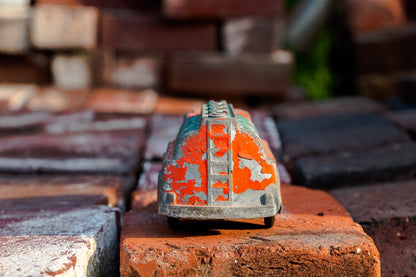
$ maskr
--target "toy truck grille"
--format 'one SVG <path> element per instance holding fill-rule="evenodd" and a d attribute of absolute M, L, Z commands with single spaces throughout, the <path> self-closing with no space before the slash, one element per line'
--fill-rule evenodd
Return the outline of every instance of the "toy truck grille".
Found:
<path fill-rule="evenodd" d="M 163 167 L 159 174 L 158 203 L 158 213 L 173 218 L 214 219 L 226 219 L 268 217 L 274 217 L 281 210 L 280 183 L 275 160 L 266 141 L 260 139 L 257 131 L 248 113 L 239 109 L 235 109 L 224 101 L 217 102 L 211 101 L 201 107 L 200 111 L 187 114 L 175 140 L 170 143 L 164 157 Z"/>

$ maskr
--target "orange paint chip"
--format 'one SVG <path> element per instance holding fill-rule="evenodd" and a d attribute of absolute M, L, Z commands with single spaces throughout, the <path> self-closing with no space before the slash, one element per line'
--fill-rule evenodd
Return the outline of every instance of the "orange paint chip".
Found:
<path fill-rule="evenodd" d="M 219 195 L 216 199 L 216 201 L 227 201 L 229 200 L 221 195 Z"/>

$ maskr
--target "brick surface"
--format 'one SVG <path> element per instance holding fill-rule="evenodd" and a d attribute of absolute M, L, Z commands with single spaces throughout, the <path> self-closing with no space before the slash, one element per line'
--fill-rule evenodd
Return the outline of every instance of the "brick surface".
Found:
<path fill-rule="evenodd" d="M 158 96 L 156 92 L 152 90 L 137 91 L 123 90 L 118 90 L 102 88 L 93 90 L 91 94 L 87 98 L 85 104 L 85 108 L 90 109 L 96 112 L 107 113 L 125 113 L 146 114 L 151 113 L 154 109 L 158 99 Z"/>
<path fill-rule="evenodd" d="M 278 124 L 284 145 L 284 153 L 283 160 L 286 162 L 291 162 L 298 158 L 303 156 L 330 153 L 342 151 L 364 150 L 370 147 L 386 145 L 396 142 L 404 142 L 410 140 L 409 136 L 403 131 L 397 128 L 381 116 L 369 114 L 342 114 L 329 117 L 327 115 L 283 122 Z"/>
<path fill-rule="evenodd" d="M 12 6 L 0 5 L 0 37 L 2 38 L 0 41 L 0 52 L 13 53 L 17 53 L 24 52 L 28 49 L 29 45 L 28 23 L 29 21 L 30 11 L 27 7 L 23 6 Z"/>
<path fill-rule="evenodd" d="M 416 224 L 414 220 L 411 222 L 405 222 L 399 223 L 394 220 L 393 221 L 380 224 L 371 224 L 365 227 L 364 226 L 366 233 L 372 237 L 381 255 L 381 272 L 383 276 L 414 276 L 416 273 L 416 255 L 415 251 L 416 247 Z"/>
<path fill-rule="evenodd" d="M 357 35 L 354 40 L 356 57 L 356 62 L 357 70 L 361 73 L 390 73 L 396 71 L 412 70 L 416 58 L 412 55 L 416 40 L 416 23 L 409 23 L 404 26 L 392 29 L 390 28 Z"/>
<path fill-rule="evenodd" d="M 232 57 L 226 56 L 220 53 L 181 53 L 174 56 L 169 67 L 168 88 L 178 92 L 183 92 L 213 97 L 216 96 L 221 97 L 252 94 L 254 95 L 269 94 L 279 94 L 284 95 L 291 84 L 291 77 L 293 57 L 289 52 L 279 52 L 274 55 L 260 54 L 247 54 L 236 57 Z"/>
<path fill-rule="evenodd" d="M 38 92 L 38 87 L 33 84 L 0 84 L 0 102 L 0 106 L 3 106 L 2 110 L 9 111 L 15 111 L 20 109 L 25 106 L 28 101 L 35 97 Z"/>
<path fill-rule="evenodd" d="M 222 28 L 222 39 L 225 51 L 230 54 L 237 55 L 246 52 L 272 52 L 280 47 L 283 34 L 283 19 L 274 17 L 247 17 L 228 19 L 225 22 Z"/>
<path fill-rule="evenodd" d="M 276 225 L 270 229 L 264 229 L 261 219 L 229 221 L 192 221 L 180 222 L 180 228 L 174 231 L 168 228 L 165 218 L 156 214 L 156 203 L 145 209 L 129 213 L 124 219 L 121 238 L 120 253 L 121 257 L 120 264 L 121 276 L 133 276 L 137 274 L 145 276 L 156 274 L 174 275 L 239 276 L 275 276 L 280 274 L 325 276 L 329 275 L 380 276 L 379 254 L 372 241 L 363 231 L 359 225 L 353 222 L 344 209 L 331 197 L 325 193 L 295 186 L 282 186 L 282 194 L 284 205 L 283 214 L 276 217 Z"/>
<path fill-rule="evenodd" d="M 160 5 L 159 1 L 149 0 L 35 0 L 34 2 L 37 4 L 51 4 L 55 5 L 76 6 L 93 6 L 101 8 L 123 8 L 145 10 L 153 10 L 160 9 Z"/>
<path fill-rule="evenodd" d="M 68 113 L 62 113 L 58 114 L 45 111 L 31 112 L 25 112 L 19 111 L 17 112 L 8 112 L 0 115 L 0 135 L 15 135 L 19 133 L 38 132 L 45 128 L 49 124 L 56 124 L 60 125 L 65 124 L 70 121 L 74 124 L 79 124 L 82 122 L 89 121 L 94 115 L 89 111 L 83 111 Z"/>
<path fill-rule="evenodd" d="M 38 134 L 34 135 L 10 136 L 0 138 L 0 172 L 6 173 L 15 172 L 24 172 L 28 173 L 43 172 L 64 172 L 105 173 L 130 174 L 135 172 L 140 155 L 140 149 L 143 142 L 143 134 L 116 134 L 102 133 L 98 134 L 84 133 L 79 134 L 65 135 Z"/>
<path fill-rule="evenodd" d="M 95 205 L 107 205 L 111 207 L 117 207 L 124 211 L 125 208 L 121 180 L 115 177 L 91 176 L 49 176 L 45 177 L 33 176 L 17 176 L 13 177 L 0 177 L 0 210 L 5 211 L 35 211 L 61 209 Z"/>
<path fill-rule="evenodd" d="M 113 208 L 103 207 L 92 207 L 88 208 L 63 211 L 25 212 L 0 213 L 0 275 L 11 276 L 44 276 L 48 275 L 57 276 L 116 276 L 118 269 L 118 250 L 117 213 Z"/>
<path fill-rule="evenodd" d="M 402 182 L 375 184 L 332 190 L 331 194 L 343 204 L 355 221 L 360 222 L 363 226 L 365 231 L 373 238 L 378 249 L 381 255 L 381 271 L 384 276 L 413 276 L 416 272 L 416 254 L 414 250 L 416 246 L 416 180 Z"/>
<path fill-rule="evenodd" d="M 87 55 L 79 54 L 69 54 L 71 55 L 63 54 L 57 54 L 52 58 L 51 69 L 55 85 L 59 88 L 68 89 L 86 89 L 90 87 L 92 82 L 92 76 L 89 58 Z"/>
<path fill-rule="evenodd" d="M 42 87 L 34 97 L 28 101 L 26 108 L 33 111 L 43 111 L 62 112 L 66 112 L 76 110 L 80 110 L 84 102 L 89 91 L 87 90 L 68 90 L 60 88 L 54 87 Z"/>
<path fill-rule="evenodd" d="M 364 224 L 375 222 L 389 221 L 391 219 L 400 218 L 404 219 L 407 218 L 411 220 L 416 218 L 416 180 L 406 181 L 390 183 L 371 184 L 355 187 L 351 187 L 336 189 L 330 192 L 332 196 L 338 200 L 347 210 L 355 221 Z"/>
<path fill-rule="evenodd" d="M 45 128 L 46 132 L 55 134 L 74 133 L 90 132 L 99 133 L 107 132 L 116 133 L 127 133 L 125 134 L 134 133 L 140 133 L 144 134 L 147 126 L 147 122 L 146 118 L 142 117 L 135 116 L 131 117 L 123 117 L 115 116 L 108 118 L 100 118 L 96 116 L 93 120 L 87 120 L 80 122 L 75 122 L 71 121 L 61 122 L 59 121 L 48 124 Z"/>
<path fill-rule="evenodd" d="M 416 109 L 412 109 L 412 110 L 393 112 L 387 115 L 388 120 L 389 118 L 393 123 L 402 128 L 406 130 L 414 137 L 416 137 Z"/>
<path fill-rule="evenodd" d="M 106 58 L 106 61 L 104 67 L 102 79 L 103 84 L 115 87 L 139 89 L 148 88 L 157 88 L 160 83 L 162 64 L 163 59 L 161 55 L 152 54 L 128 53 L 117 53 L 119 54 L 109 53 Z"/>
<path fill-rule="evenodd" d="M 277 0 L 262 0 L 255 2 L 248 0 L 202 0 L 198 1 L 186 0 L 181 1 L 175 0 L 163 0 L 163 14 L 169 17 L 185 19 L 194 18 L 219 18 L 240 16 L 262 14 L 271 14 L 282 15 L 284 10 L 284 1 Z"/>
<path fill-rule="evenodd" d="M 35 47 L 48 49 L 71 48 L 92 49 L 96 47 L 97 43 L 98 10 L 92 7 L 73 7 L 54 5 L 37 5 L 34 9 L 30 26 L 31 42 Z"/>
<path fill-rule="evenodd" d="M 146 142 L 144 154 L 144 158 L 150 160 L 162 160 L 163 156 L 166 151 L 168 143 L 174 139 L 175 139 L 179 131 L 179 129 L 183 121 L 183 115 L 166 115 L 154 114 L 150 121 L 150 134 Z"/>
<path fill-rule="evenodd" d="M 137 49 L 160 50 L 215 50 L 217 45 L 217 37 L 215 25 L 210 23 L 197 23 L 193 24 L 173 23 L 165 23 L 160 15 L 154 14 L 135 13 L 130 11 L 108 11 L 102 13 L 101 22 L 101 43 L 106 46 L 110 46 L 119 49 Z"/>
<path fill-rule="evenodd" d="M 368 98 L 360 97 L 341 97 L 328 100 L 324 100 L 316 102 L 306 102 L 308 101 L 293 103 L 285 103 L 276 105 L 272 108 L 272 112 L 277 120 L 289 120 L 312 117 L 314 116 L 327 115 L 350 113 L 380 113 L 386 111 L 387 108 L 382 104 Z"/>
<path fill-rule="evenodd" d="M 416 144 L 412 142 L 391 144 L 382 147 L 347 153 L 340 153 L 322 156 L 301 158 L 296 162 L 296 166 L 294 180 L 295 183 L 312 187 L 335 188 L 341 186 L 372 182 L 392 181 L 396 180 L 411 179 L 415 177 L 416 167 Z"/>
<path fill-rule="evenodd" d="M 346 9 L 347 17 L 348 22 L 352 31 L 356 33 L 371 31 L 382 29 L 389 27 L 402 26 L 406 21 L 406 16 L 403 9 L 402 0 L 371 0 L 367 1 L 353 0 L 348 0 L 344 1 Z"/>
<path fill-rule="evenodd" d="M 205 102 L 201 100 L 197 99 L 187 98 L 172 97 L 164 96 L 160 96 L 156 105 L 154 112 L 158 114 L 175 115 L 184 115 L 189 112 L 199 109 Z"/>
<path fill-rule="evenodd" d="M 50 68 L 50 64 L 47 55 L 39 53 L 33 54 L 21 55 L 0 55 L 0 82 L 3 83 L 47 84 L 49 84 L 51 80 Z"/>

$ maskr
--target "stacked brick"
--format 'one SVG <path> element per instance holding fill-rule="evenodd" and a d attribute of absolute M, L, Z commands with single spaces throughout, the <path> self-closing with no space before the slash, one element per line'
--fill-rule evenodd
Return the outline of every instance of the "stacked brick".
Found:
<path fill-rule="evenodd" d="M 53 85 L 65 90 L 77 90 L 103 86 L 134 90 L 153 88 L 169 93 L 205 96 L 273 95 L 286 98 L 290 86 L 293 60 L 291 53 L 281 50 L 281 42 L 284 19 L 284 0 L 263 0 L 254 4 L 250 1 L 176 1 L 125 0 L 119 1 L 26 0 L 22 1 L 0 1 L 0 55 L 2 62 L 0 66 L 0 82 L 17 82 Z"/>
<path fill-rule="evenodd" d="M 308 187 L 325 189 L 341 203 L 356 222 L 360 223 L 367 234 L 373 238 L 381 256 L 381 271 L 383 276 L 410 276 L 416 274 L 414 249 L 416 241 L 415 237 L 416 165 L 416 143 L 414 134 L 416 118 L 414 109 L 403 111 L 390 111 L 384 106 L 376 102 L 363 98 L 340 98 L 314 103 L 279 104 L 273 109 L 282 141 L 282 151 L 280 157 L 288 168 L 294 183 Z"/>
<path fill-rule="evenodd" d="M 357 83 L 360 90 L 367 95 L 378 97 L 388 97 L 394 94 L 405 93 L 403 86 L 403 82 L 409 78 L 409 76 L 414 76 L 414 71 L 416 68 L 416 61 L 413 52 L 416 35 L 414 7 L 414 1 L 408 1 L 392 0 L 388 1 L 380 0 L 363 1 L 351 0 L 344 0 L 344 5 L 347 24 L 352 38 L 352 49 L 355 54 L 355 63 L 357 74 Z"/>

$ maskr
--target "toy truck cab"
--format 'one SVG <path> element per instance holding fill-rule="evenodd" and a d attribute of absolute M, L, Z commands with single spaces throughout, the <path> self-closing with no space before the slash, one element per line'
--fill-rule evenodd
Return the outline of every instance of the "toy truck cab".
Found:
<path fill-rule="evenodd" d="M 158 191 L 158 213 L 167 216 L 169 225 L 173 227 L 179 218 L 196 219 L 219 219 L 264 218 L 266 227 L 271 227 L 274 223 L 275 215 L 281 211 L 282 205 L 280 193 L 280 182 L 275 160 L 266 141 L 261 140 L 252 122 L 249 114 L 243 110 L 235 109 L 224 101 L 217 102 L 211 101 L 207 104 L 203 105 L 200 111 L 187 114 L 175 140 L 169 143 L 163 162 L 163 167 L 159 174 Z"/>

